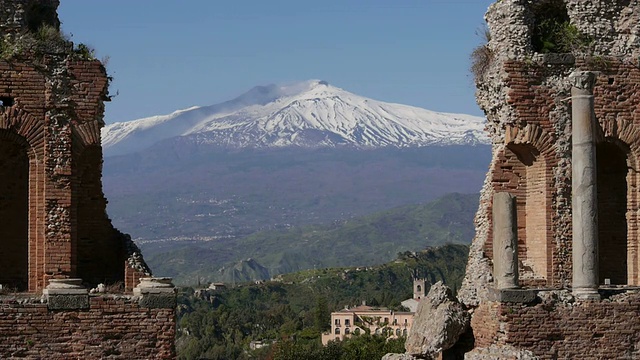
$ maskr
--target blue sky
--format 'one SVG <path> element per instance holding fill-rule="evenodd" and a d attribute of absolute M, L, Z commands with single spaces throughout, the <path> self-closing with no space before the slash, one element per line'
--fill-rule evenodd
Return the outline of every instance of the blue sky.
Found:
<path fill-rule="evenodd" d="M 474 100 L 474 87 L 469 71 L 469 52 L 483 40 L 476 34 L 484 23 L 483 16 L 491 0 L 329 0 L 316 1 L 298 0 L 190 0 L 186 1 L 168 0 L 62 0 L 59 11 L 63 31 L 71 35 L 74 42 L 87 44 L 95 48 L 98 58 L 109 57 L 107 69 L 114 78 L 110 92 L 120 92 L 107 107 L 104 121 L 108 123 L 167 113 L 197 105 L 209 105 L 230 99 L 258 85 L 320 79 L 357 94 L 384 101 L 402 103 L 439 111 L 482 115 Z"/>

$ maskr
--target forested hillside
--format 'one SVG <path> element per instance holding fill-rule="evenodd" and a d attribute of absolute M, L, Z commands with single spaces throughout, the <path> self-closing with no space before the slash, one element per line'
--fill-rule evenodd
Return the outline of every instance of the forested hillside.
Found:
<path fill-rule="evenodd" d="M 178 355 L 182 359 L 294 359 L 301 353 L 308 355 L 307 359 L 369 359 L 381 352 L 400 351 L 403 342 L 386 342 L 374 336 L 364 336 L 323 348 L 320 343 L 320 334 L 330 326 L 330 313 L 346 306 L 361 304 L 364 300 L 367 304 L 399 309 L 401 301 L 412 297 L 412 276 L 425 277 L 431 283 L 442 281 L 454 290 L 458 288 L 464 275 L 468 246 L 451 244 L 418 252 L 401 252 L 395 261 L 379 266 L 355 268 L 326 268 L 281 275 L 274 281 L 244 284 L 221 290 L 196 290 L 192 288 L 183 288 L 179 296 L 179 331 L 177 339 Z M 250 341 L 261 341 L 270 345 L 254 351 L 249 350 Z"/>
<path fill-rule="evenodd" d="M 449 243 L 469 244 L 474 234 L 473 218 L 478 206 L 478 194 L 455 194 L 449 194 L 425 204 L 407 205 L 380 212 L 327 225 L 313 225 L 261 232 L 239 239 L 222 239 L 206 242 L 194 242 L 180 248 L 167 249 L 156 252 L 146 246 L 141 247 L 154 273 L 173 277 L 176 283 L 188 285 L 213 281 L 231 282 L 268 279 L 279 274 L 315 268 L 357 266 L 370 266 L 392 261 L 399 252 L 420 250 L 430 246 L 437 246 Z"/>

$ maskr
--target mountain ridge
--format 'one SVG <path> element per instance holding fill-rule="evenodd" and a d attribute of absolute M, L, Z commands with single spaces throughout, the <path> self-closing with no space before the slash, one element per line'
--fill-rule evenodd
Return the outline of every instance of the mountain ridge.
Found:
<path fill-rule="evenodd" d="M 193 107 L 168 114 L 106 125 L 102 130 L 103 148 L 107 156 L 125 154 L 139 151 L 169 138 L 183 138 L 203 144 L 221 146 L 227 148 L 272 148 L 293 146 L 309 148 L 346 146 L 360 148 L 383 147 L 408 147 L 438 145 L 464 145 L 487 144 L 489 140 L 484 132 L 484 119 L 476 116 L 436 112 L 412 106 L 384 102 L 363 97 L 334 86 L 322 80 L 310 80 L 293 84 L 257 86 L 232 100 L 204 107 Z"/>

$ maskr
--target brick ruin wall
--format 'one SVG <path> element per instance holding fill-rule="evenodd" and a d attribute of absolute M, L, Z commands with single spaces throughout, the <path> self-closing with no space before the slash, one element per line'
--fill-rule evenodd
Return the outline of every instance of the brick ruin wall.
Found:
<path fill-rule="evenodd" d="M 526 304 L 491 302 L 484 302 L 475 310 L 471 325 L 474 331 L 475 347 L 486 348 L 490 346 L 506 347 L 511 346 L 518 349 L 529 349 L 540 359 L 640 359 L 640 321 L 636 318 L 640 308 L 640 295 L 636 294 L 616 295 L 604 302 L 588 302 L 577 304 L 550 299 L 536 304 Z"/>
<path fill-rule="evenodd" d="M 67 60 L 62 64 L 71 78 L 67 85 L 71 90 L 63 100 L 70 105 L 65 111 L 73 110 L 72 120 L 53 121 L 59 117 L 56 89 L 51 89 L 48 84 L 53 81 L 32 64 L 0 61 L 0 98 L 9 99 L 14 105 L 0 108 L 0 136 L 3 150 L 1 158 L 4 190 L 0 196 L 8 201 L 0 207 L 4 236 L 9 239 L 0 250 L 0 256 L 10 260 L 0 263 L 0 283 L 21 289 L 29 285 L 28 290 L 37 291 L 45 288 L 47 276 L 63 274 L 77 276 L 94 285 L 101 282 L 110 283 L 124 280 L 125 261 L 130 254 L 125 236 L 113 228 L 106 214 L 106 200 L 102 192 L 101 174 L 102 158 L 99 133 L 102 122 L 103 104 L 107 83 L 104 67 L 96 60 L 86 61 Z M 126 284 L 130 290 L 136 284 Z"/>
<path fill-rule="evenodd" d="M 108 79 L 104 67 L 99 61 L 78 53 L 70 42 L 61 40 L 53 44 L 39 44 L 22 33 L 13 34 L 21 27 L 29 25 L 27 9 L 38 14 L 37 19 L 45 19 L 54 24 L 60 24 L 55 13 L 57 1 L 23 1 L 2 1 L 4 12 L 11 15 L 0 28 L 5 31 L 2 39 L 4 48 L 19 48 L 22 52 L 0 58 L 0 136 L 2 140 L 0 194 L 3 202 L 0 208 L 1 235 L 6 239 L 0 250 L 0 255 L 4 260 L 0 264 L 0 283 L 13 289 L 37 292 L 46 287 L 48 278 L 63 277 L 80 277 L 89 285 L 125 281 L 125 273 L 139 272 L 126 280 L 151 275 L 142 261 L 129 261 L 134 252 L 140 252 L 130 240 L 114 228 L 106 214 L 106 203 L 101 184 L 102 152 L 100 144 L 100 130 L 103 125 L 104 100 L 108 100 Z M 125 287 L 131 291 L 136 283 L 126 283 Z"/>
<path fill-rule="evenodd" d="M 570 296 L 556 296 L 572 286 L 571 155 L 571 86 L 569 75 L 575 71 L 592 71 L 597 75 L 594 89 L 595 117 L 598 123 L 597 160 L 599 231 L 599 276 L 601 285 L 608 278 L 613 285 L 627 287 L 640 286 L 640 234 L 638 230 L 640 207 L 638 164 L 640 152 L 640 14 L 638 1 L 613 1 L 543 0 L 536 2 L 516 0 L 501 0 L 490 6 L 486 18 L 491 36 L 485 48 L 485 68 L 476 78 L 477 100 L 488 119 L 487 129 L 493 142 L 493 157 L 481 194 L 480 205 L 476 218 L 476 235 L 471 246 L 467 272 L 458 296 L 473 311 L 472 328 L 476 348 L 512 345 L 517 348 L 528 349 L 541 358 L 634 358 L 640 356 L 638 346 L 640 339 L 639 298 L 635 293 L 608 297 L 599 302 L 578 302 Z M 518 245 L 520 284 L 523 288 L 554 289 L 556 295 L 545 298 L 542 291 L 534 304 L 499 303 L 491 300 L 492 276 L 492 196 L 497 191 L 506 191 L 517 196 Z M 569 53 L 541 53 L 533 40 L 536 25 L 550 13 L 536 14 L 536 4 L 560 9 L 575 28 L 589 39 L 589 43 Z"/>
<path fill-rule="evenodd" d="M 91 296 L 89 309 L 73 310 L 49 310 L 47 304 L 40 303 L 39 299 L 30 299 L 0 298 L 0 332 L 2 336 L 0 343 L 0 358 L 52 359 L 168 359 L 175 358 L 175 350 L 174 341 L 176 328 L 175 317 L 175 308 L 147 308 L 140 306 L 134 297 L 111 295 Z"/>
<path fill-rule="evenodd" d="M 523 286 L 548 286 L 558 288 L 569 286 L 571 281 L 571 112 L 569 75 L 575 70 L 593 71 L 598 75 L 594 89 L 596 118 L 599 124 L 598 158 L 600 186 L 599 209 L 607 220 L 601 222 L 600 237 L 607 240 L 601 260 L 603 278 L 611 278 L 612 283 L 635 285 L 639 283 L 638 261 L 637 177 L 635 171 L 626 171 L 625 167 L 635 169 L 638 155 L 640 119 L 637 110 L 640 100 L 638 93 L 640 70 L 640 28 L 637 4 L 626 1 L 600 1 L 594 2 L 542 0 L 538 3 L 548 6 L 560 6 L 578 30 L 594 39 L 587 50 L 570 54 L 537 53 L 532 40 L 536 20 L 532 2 L 510 0 L 493 3 L 486 15 L 491 37 L 486 46 L 488 52 L 487 67 L 477 78 L 477 99 L 488 118 L 487 130 L 493 141 L 493 158 L 481 195 L 481 204 L 476 217 L 476 231 L 465 284 L 461 290 L 461 299 L 471 306 L 486 298 L 486 290 L 491 281 L 492 238 L 491 199 L 495 191 L 508 191 L 518 197 L 518 228 L 521 280 Z"/>
<path fill-rule="evenodd" d="M 102 189 L 102 149 L 100 143 L 100 130 L 103 126 L 104 101 L 109 101 L 108 87 L 109 79 L 103 65 L 90 54 L 79 50 L 68 40 L 57 36 L 60 24 L 56 12 L 59 0 L 0 0 L 0 132 L 0 284 L 4 286 L 0 290 L 0 358 L 113 358 L 128 359 L 175 358 L 175 294 L 172 289 L 162 288 L 163 293 L 128 295 L 140 283 L 140 279 L 151 275 L 138 249 L 128 236 L 114 228 L 106 213 L 106 201 Z M 88 295 L 86 290 L 100 283 L 120 287 L 119 295 Z M 50 280 L 80 278 L 84 286 L 50 290 Z M 44 24 L 53 29 L 53 37 L 43 38 L 37 32 Z"/>

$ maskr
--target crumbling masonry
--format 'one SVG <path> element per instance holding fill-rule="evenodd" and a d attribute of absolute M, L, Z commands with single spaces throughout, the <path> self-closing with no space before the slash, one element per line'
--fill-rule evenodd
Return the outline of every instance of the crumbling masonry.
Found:
<path fill-rule="evenodd" d="M 640 3 L 627 0 L 538 0 L 501 0 L 491 5 L 486 15 L 490 36 L 488 44 L 474 53 L 478 103 L 487 115 L 487 129 L 493 142 L 493 157 L 481 196 L 481 204 L 476 219 L 476 236 L 472 244 L 466 275 L 459 297 L 472 311 L 470 338 L 474 350 L 466 349 L 466 359 L 511 358 L 533 356 L 543 359 L 575 359 L 640 358 L 640 227 L 640 14 Z M 516 271 L 512 271 L 508 231 L 494 234 L 494 223 L 517 224 Z M 512 219 L 494 219 L 492 213 L 509 218 L 511 206 L 500 205 L 503 210 L 494 212 L 494 194 L 507 193 L 516 198 Z M 494 238 L 497 240 L 500 254 L 494 254 Z M 516 285 L 503 286 L 505 276 Z"/>
<path fill-rule="evenodd" d="M 102 151 L 100 143 L 100 129 L 103 125 L 104 101 L 109 100 L 108 87 L 109 79 L 102 65 L 85 46 L 75 46 L 60 33 L 57 12 L 59 0 L 1 0 L 0 5 L 0 281 L 4 295 L 0 296 L 0 358 L 112 358 L 141 359 L 174 357 L 175 309 L 175 291 L 166 279 L 153 279 L 137 248 L 128 237 L 114 229 L 106 214 L 106 204 L 101 183 Z M 111 289 L 121 287 L 118 295 L 90 295 L 87 290 L 104 283 Z"/>

